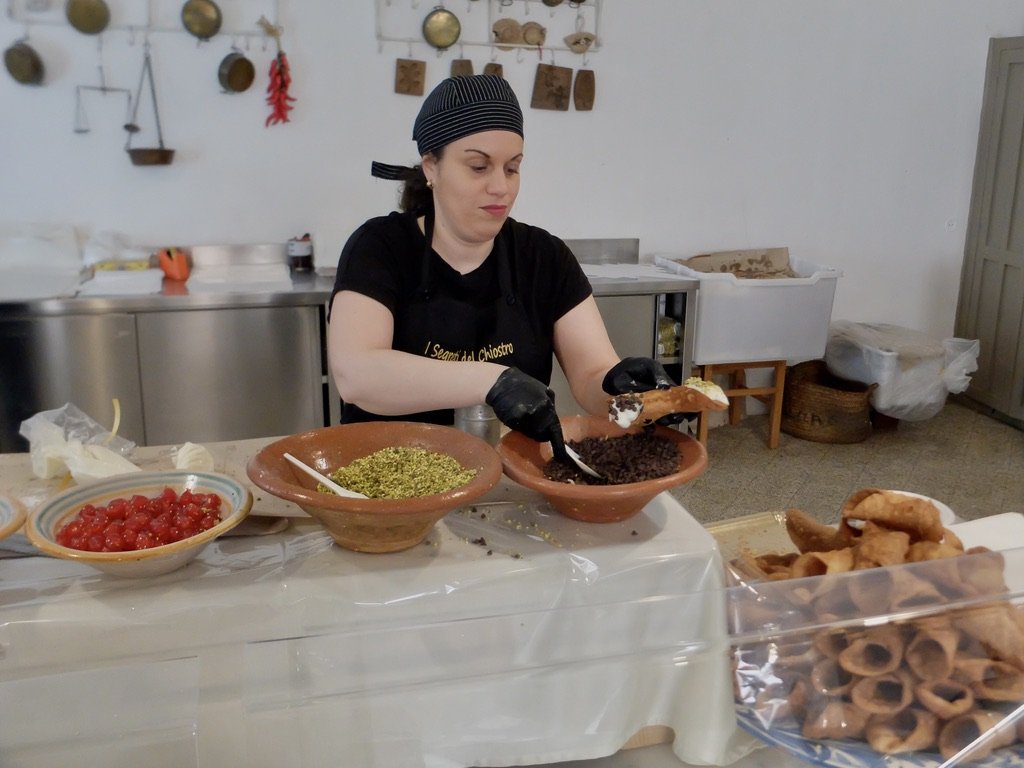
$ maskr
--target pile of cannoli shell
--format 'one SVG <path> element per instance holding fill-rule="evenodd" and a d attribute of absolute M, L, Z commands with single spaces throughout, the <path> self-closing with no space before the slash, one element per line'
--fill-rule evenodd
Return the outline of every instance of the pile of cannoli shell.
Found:
<path fill-rule="evenodd" d="M 792 716 L 806 739 L 863 739 L 878 753 L 937 752 L 946 760 L 971 746 L 982 734 L 989 734 L 959 759 L 977 760 L 1024 739 L 1024 727 L 1004 718 L 1024 702 L 1024 609 L 1007 601 L 1003 556 L 984 547 L 965 549 L 954 533 L 942 525 L 938 510 L 930 501 L 889 491 L 863 488 L 845 501 L 838 526 L 832 527 L 797 509 L 786 512 L 786 529 L 797 551 L 785 553 L 742 554 L 730 563 L 733 577 L 757 591 L 757 583 L 782 582 L 809 576 L 822 577 L 765 588 L 758 609 L 766 623 L 778 621 L 806 629 L 735 649 L 737 699 L 764 717 Z"/>

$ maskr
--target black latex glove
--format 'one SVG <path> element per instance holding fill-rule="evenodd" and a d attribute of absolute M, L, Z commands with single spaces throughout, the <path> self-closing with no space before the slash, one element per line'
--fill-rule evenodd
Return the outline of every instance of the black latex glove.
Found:
<path fill-rule="evenodd" d="M 662 365 L 651 358 L 637 357 L 628 357 L 623 359 L 609 370 L 605 376 L 602 385 L 603 390 L 610 395 L 615 395 L 632 392 L 641 392 L 656 389 L 667 389 L 675 384 Z"/>
<path fill-rule="evenodd" d="M 567 460 L 560 422 L 555 409 L 554 392 L 540 381 L 515 368 L 507 368 L 498 378 L 487 394 L 486 401 L 500 421 L 511 429 L 518 431 L 539 442 L 550 442 L 555 456 Z"/>
<path fill-rule="evenodd" d="M 666 389 L 676 385 L 662 365 L 651 358 L 637 357 L 627 357 L 611 368 L 605 376 L 602 385 L 603 390 L 609 394 L 614 395 L 632 392 L 641 392 L 656 389 Z M 675 413 L 659 418 L 656 423 L 665 426 L 672 426 L 693 418 L 697 414 Z"/>

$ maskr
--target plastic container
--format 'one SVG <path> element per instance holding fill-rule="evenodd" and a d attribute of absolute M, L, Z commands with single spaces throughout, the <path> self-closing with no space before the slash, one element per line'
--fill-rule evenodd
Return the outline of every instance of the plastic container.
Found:
<path fill-rule="evenodd" d="M 837 321 L 831 325 L 824 357 L 829 370 L 837 376 L 877 386 L 871 396 L 871 406 L 884 416 L 909 421 L 921 421 L 935 416 L 944 407 L 948 394 L 963 392 L 970 384 L 970 374 L 976 370 L 980 341 L 959 338 L 935 339 L 921 332 L 893 325 Z"/>
<path fill-rule="evenodd" d="M 655 256 L 655 264 L 698 281 L 693 360 L 696 364 L 785 360 L 791 364 L 822 357 L 825 351 L 837 280 L 842 275 L 842 271 L 795 258 L 790 258 L 790 265 L 800 278 L 738 278 L 730 273 L 705 273 L 690 269 L 669 256 Z"/>
<path fill-rule="evenodd" d="M 1022 716 L 1024 712 L 1021 601 L 1024 596 L 1024 548 L 1001 552 L 983 551 L 943 559 L 779 581 L 751 581 L 741 573 L 733 575 L 738 585 L 727 590 L 738 724 L 746 731 L 809 762 L 837 766 L 934 766 L 967 764 L 989 768 L 1019 765 L 1024 758 Z"/>

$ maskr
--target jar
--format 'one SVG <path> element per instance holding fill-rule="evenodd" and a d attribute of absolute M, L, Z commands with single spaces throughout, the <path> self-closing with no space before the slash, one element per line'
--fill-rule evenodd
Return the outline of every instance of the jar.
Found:
<path fill-rule="evenodd" d="M 286 249 L 290 268 L 294 271 L 311 271 L 313 268 L 313 246 L 309 235 L 307 234 L 300 238 L 293 238 L 288 240 Z"/>
<path fill-rule="evenodd" d="M 492 408 L 484 404 L 455 408 L 455 415 L 454 426 L 458 429 L 482 439 L 490 445 L 495 446 L 499 441 L 501 425 Z"/>

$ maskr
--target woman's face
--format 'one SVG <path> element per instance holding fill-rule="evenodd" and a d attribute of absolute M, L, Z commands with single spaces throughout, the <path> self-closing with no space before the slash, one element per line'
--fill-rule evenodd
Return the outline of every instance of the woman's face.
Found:
<path fill-rule="evenodd" d="M 455 141 L 445 147 L 440 160 L 428 155 L 423 157 L 422 166 L 427 179 L 432 183 L 435 207 L 435 227 L 443 227 L 445 233 L 467 243 L 480 243 L 493 240 L 511 211 L 520 187 L 520 166 L 523 155 L 523 138 L 510 131 L 493 130 L 473 134 Z"/>

